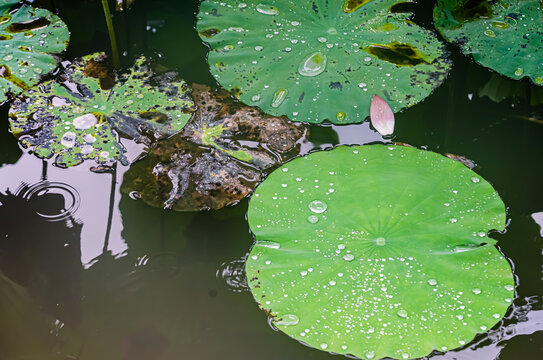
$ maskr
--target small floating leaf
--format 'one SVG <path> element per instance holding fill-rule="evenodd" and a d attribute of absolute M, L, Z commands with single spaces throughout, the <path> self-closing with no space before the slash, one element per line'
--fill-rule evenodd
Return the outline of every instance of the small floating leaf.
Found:
<path fill-rule="evenodd" d="M 87 159 L 93 159 L 100 163 L 108 163 L 117 159 L 126 166 L 129 162 L 124 155 L 125 150 L 117 138 L 119 134 L 145 144 L 176 133 L 186 124 L 193 110 L 193 103 L 189 96 L 189 89 L 184 81 L 177 80 L 174 72 L 158 75 L 151 71 L 149 62 L 142 56 L 128 72 L 116 75 L 107 67 L 104 54 L 94 54 L 79 59 L 68 65 L 60 75 L 58 80 L 47 81 L 39 87 L 28 90 L 13 103 L 9 113 L 11 130 L 25 148 L 30 148 L 39 158 L 49 158 L 57 154 L 56 164 L 62 167 L 74 166 Z"/>
<path fill-rule="evenodd" d="M 296 339 L 318 349 L 340 354 L 350 354 L 363 359 L 395 358 L 400 359 L 422 358 L 434 350 L 443 351 L 469 343 L 477 334 L 493 327 L 506 312 L 514 295 L 514 281 L 511 266 L 485 234 L 490 229 L 503 229 L 505 225 L 505 205 L 490 184 L 462 164 L 435 153 L 404 146 L 367 145 L 352 147 L 344 146 L 295 159 L 272 173 L 257 188 L 249 204 L 248 221 L 258 243 L 263 240 L 279 244 L 274 248 L 255 245 L 248 256 L 246 270 L 250 288 L 256 302 L 272 317 L 277 328 Z M 296 321 L 285 324 L 281 319 L 295 317 Z"/>
<path fill-rule="evenodd" d="M 394 114 L 386 102 L 377 95 L 375 95 L 371 104 L 370 113 L 371 118 L 371 122 L 374 128 L 382 135 L 391 135 L 394 131 L 394 125 L 395 123 Z"/>
<path fill-rule="evenodd" d="M 513 79 L 528 77 L 537 85 L 543 86 L 543 68 L 541 61 L 543 54 L 543 33 L 541 29 L 543 22 L 543 6 L 540 0 L 499 0 L 495 1 L 439 0 L 434 10 L 434 20 L 436 27 L 446 39 L 459 45 L 466 55 L 472 54 L 475 61 Z"/>
<path fill-rule="evenodd" d="M 412 8 L 406 7 L 413 1 L 387 0 L 326 0 L 304 1 L 288 0 L 228 2 L 212 0 L 205 0 L 201 3 L 197 28 L 202 40 L 210 44 L 208 60 L 212 74 L 225 89 L 229 89 L 246 104 L 256 106 L 275 116 L 284 115 L 295 121 L 319 123 L 325 120 L 342 124 L 363 122 L 369 115 L 369 108 L 374 93 L 386 100 L 394 112 L 417 103 L 425 98 L 444 81 L 451 65 L 444 47 L 433 33 L 418 26 L 411 20 Z M 393 11 L 393 6 L 404 4 Z"/>
<path fill-rule="evenodd" d="M 234 204 L 251 193 L 259 180 L 263 171 L 282 163 L 295 154 L 298 147 L 297 143 L 305 133 L 305 127 L 292 124 L 284 118 L 278 118 L 263 114 L 259 109 L 246 106 L 236 101 L 224 90 L 210 90 L 207 86 L 193 85 L 193 95 L 197 108 L 194 117 L 185 127 L 182 132 L 152 147 L 146 157 L 132 165 L 125 175 L 121 189 L 124 193 L 131 194 L 152 206 L 182 211 L 191 211 L 205 209 L 218 209 L 224 206 Z"/>
<path fill-rule="evenodd" d="M 41 76 L 56 68 L 58 60 L 53 54 L 58 54 L 66 49 L 69 39 L 69 32 L 66 25 L 57 16 L 46 10 L 37 8 L 24 4 L 13 10 L 12 6 L 21 2 L 17 0 L 2 0 L 0 4 L 0 90 L 0 103 L 5 102 L 8 98 L 6 94 L 16 95 L 38 83 Z"/>

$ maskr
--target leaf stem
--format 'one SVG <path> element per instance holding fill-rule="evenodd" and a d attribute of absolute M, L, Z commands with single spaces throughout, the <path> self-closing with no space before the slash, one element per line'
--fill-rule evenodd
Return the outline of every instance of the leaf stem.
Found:
<path fill-rule="evenodd" d="M 116 69 L 120 67 L 119 55 L 117 45 L 114 28 L 110 11 L 109 7 L 108 0 L 102 0 L 102 4 L 104 11 L 105 16 L 109 35 L 110 39 L 113 56 L 113 64 Z"/>

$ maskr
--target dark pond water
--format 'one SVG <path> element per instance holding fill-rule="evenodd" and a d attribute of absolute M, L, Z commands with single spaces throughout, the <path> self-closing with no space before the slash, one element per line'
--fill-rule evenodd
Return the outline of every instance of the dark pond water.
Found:
<path fill-rule="evenodd" d="M 0 360 L 98 359 L 106 360 L 214 359 L 332 359 L 333 355 L 307 347 L 268 326 L 265 313 L 259 310 L 243 283 L 243 261 L 253 242 L 245 217 L 248 201 L 217 211 L 181 213 L 152 208 L 118 192 L 124 169 L 120 168 L 115 179 L 109 174 L 90 173 L 85 165 L 66 170 L 57 168 L 21 151 L 9 132 L 7 118 L 8 104 L 0 108 L 0 193 L 12 192 L 20 197 L 0 198 L 0 234 L 5 242 L 0 250 Z M 394 140 L 442 153 L 460 154 L 478 163 L 477 171 L 495 187 L 508 207 L 509 224 L 505 233 L 492 233 L 500 248 L 513 264 L 517 282 L 516 297 L 504 320 L 463 348 L 433 355 L 431 359 L 534 359 L 543 357 L 543 165 L 541 145 L 543 137 L 543 105 L 533 106 L 524 94 L 497 103 L 478 94 L 494 74 L 460 54 L 456 48 L 451 46 L 454 68 L 445 84 L 425 101 L 397 115 L 397 123 Z M 194 29 L 198 0 L 136 0 L 133 10 L 115 18 L 124 65 L 131 64 L 135 56 L 144 53 L 177 70 L 186 81 L 216 86 L 205 61 L 207 50 Z M 72 38 L 66 59 L 110 49 L 100 0 L 46 0 L 34 2 L 39 6 L 55 10 L 71 29 Z M 384 140 L 365 123 L 351 126 L 314 126 L 302 150 L 327 149 L 340 144 L 362 144 Z M 417 20 L 429 26 L 433 1 L 418 1 Z M 61 209 L 71 209 L 68 217 Z M 116 183 L 112 198 L 112 179 Z"/>

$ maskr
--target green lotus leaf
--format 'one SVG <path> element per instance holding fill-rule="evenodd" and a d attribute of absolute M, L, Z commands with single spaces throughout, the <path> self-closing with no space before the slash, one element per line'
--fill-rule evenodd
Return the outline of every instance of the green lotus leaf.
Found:
<path fill-rule="evenodd" d="M 256 190 L 249 205 L 248 222 L 257 239 L 246 263 L 247 278 L 255 300 L 271 317 L 281 331 L 316 348 L 340 354 L 349 354 L 365 359 L 389 357 L 401 359 L 422 357 L 434 350 L 443 351 L 469 343 L 477 333 L 484 333 L 503 317 L 514 296 L 514 280 L 510 265 L 494 245 L 496 241 L 486 236 L 489 229 L 504 229 L 506 208 L 492 186 L 461 163 L 435 153 L 404 146 L 367 145 L 354 147 L 340 147 L 293 160 L 271 174 Z"/>
<path fill-rule="evenodd" d="M 0 5 L 0 60 L 0 104 L 8 100 L 8 94 L 15 95 L 35 85 L 39 82 L 41 75 L 46 74 L 56 68 L 58 60 L 53 54 L 59 54 L 67 48 L 70 33 L 62 20 L 47 10 L 37 8 L 24 4 L 16 8 L 11 8 L 20 1 L 13 0 L 1 0 Z"/>
<path fill-rule="evenodd" d="M 543 32 L 542 28 L 543 20 L 543 5 L 540 0 L 499 0 L 495 1 L 449 0 L 439 0 L 434 10 L 434 20 L 436 27 L 446 39 L 459 44 L 464 54 L 472 54 L 475 61 L 504 75 L 514 79 L 529 77 L 535 84 L 543 86 Z"/>
<path fill-rule="evenodd" d="M 121 191 L 141 200 L 152 206 L 182 211 L 190 211 L 206 209 L 217 209 L 236 203 L 251 193 L 264 171 L 285 162 L 296 154 L 299 149 L 298 143 L 307 132 L 304 126 L 292 124 L 285 117 L 279 118 L 264 114 L 260 109 L 243 105 L 224 90 L 212 90 L 206 86 L 194 84 L 192 92 L 197 109 L 192 119 L 180 133 L 150 148 L 146 157 L 132 164 L 129 170 L 125 173 Z"/>
<path fill-rule="evenodd" d="M 358 123 L 364 121 L 369 114 L 371 100 L 375 94 L 386 100 L 394 112 L 421 101 L 443 82 L 450 67 L 443 45 L 433 33 L 418 26 L 410 20 L 411 14 L 405 5 L 411 1 L 388 0 L 355 2 L 340 0 L 318 0 L 312 1 L 278 0 L 217 1 L 205 0 L 201 4 L 197 28 L 203 40 L 209 43 L 211 49 L 208 59 L 212 73 L 220 84 L 232 92 L 247 104 L 260 107 L 266 112 L 275 115 L 287 115 L 291 120 L 318 123 L 327 120 L 336 123 Z M 364 3 L 361 9 L 350 3 Z"/>
<path fill-rule="evenodd" d="M 177 79 L 175 73 L 153 74 L 150 64 L 144 57 L 137 59 L 135 65 L 127 73 L 115 74 L 106 66 L 104 54 L 94 54 L 75 61 L 67 66 L 58 81 L 47 81 L 38 88 L 30 89 L 15 101 L 10 110 L 10 119 L 11 131 L 20 141 L 23 146 L 31 149 L 38 157 L 49 158 L 58 153 L 56 164 L 62 167 L 74 166 L 87 159 L 93 159 L 100 163 L 107 163 L 118 160 L 126 166 L 128 162 L 124 154 L 126 150 L 119 141 L 118 134 L 146 144 L 179 132 L 190 118 L 193 110 L 193 102 L 189 95 L 189 88 L 185 82 Z"/>

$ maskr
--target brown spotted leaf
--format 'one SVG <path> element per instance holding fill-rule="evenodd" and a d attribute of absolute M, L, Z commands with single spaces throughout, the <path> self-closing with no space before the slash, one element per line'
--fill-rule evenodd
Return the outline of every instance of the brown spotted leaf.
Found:
<path fill-rule="evenodd" d="M 197 108 L 195 115 L 180 133 L 153 146 L 145 157 L 132 165 L 129 171 L 125 174 L 121 191 L 141 199 L 152 206 L 183 211 L 189 211 L 205 209 L 217 209 L 236 203 L 251 193 L 265 171 L 279 165 L 297 153 L 298 143 L 305 133 L 305 127 L 292 124 L 284 117 L 279 118 L 266 115 L 259 109 L 246 106 L 234 99 L 225 90 L 211 90 L 207 86 L 194 85 L 192 94 Z"/>

